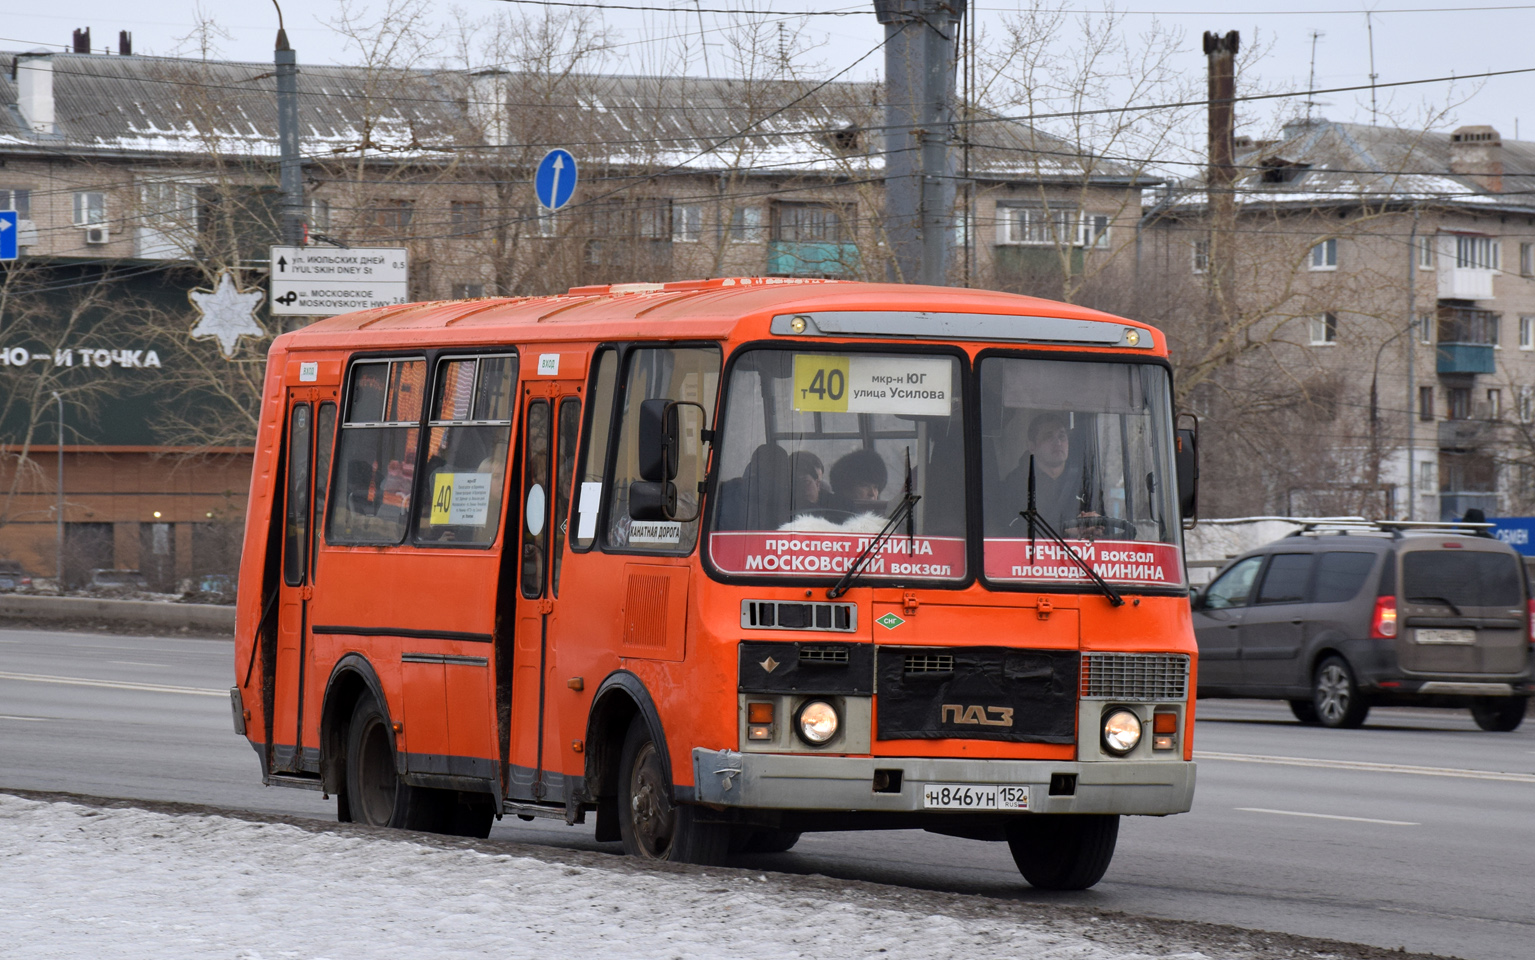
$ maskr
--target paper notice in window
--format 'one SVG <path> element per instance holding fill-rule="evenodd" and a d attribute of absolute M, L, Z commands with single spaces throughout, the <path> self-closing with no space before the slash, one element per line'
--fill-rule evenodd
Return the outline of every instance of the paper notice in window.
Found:
<path fill-rule="evenodd" d="M 872 356 L 839 356 L 820 354 L 796 354 L 794 358 L 792 404 L 795 411 L 865 413 L 916 416 L 948 416 L 951 412 L 953 397 L 952 377 L 953 363 L 948 358 Z"/>
<path fill-rule="evenodd" d="M 491 473 L 438 473 L 434 479 L 432 509 L 429 521 L 430 525 L 449 525 L 482 526 L 487 522 L 491 493 Z"/>
<path fill-rule="evenodd" d="M 602 484 L 598 482 L 582 482 L 578 505 L 578 525 L 577 540 L 591 540 L 595 535 L 598 515 L 601 499 Z"/>

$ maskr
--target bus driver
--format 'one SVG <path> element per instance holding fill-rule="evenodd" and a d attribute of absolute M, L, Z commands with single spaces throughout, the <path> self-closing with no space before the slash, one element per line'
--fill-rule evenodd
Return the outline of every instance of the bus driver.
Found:
<path fill-rule="evenodd" d="M 1033 460 L 1036 508 L 1042 519 L 1062 536 L 1092 534 L 1093 527 L 1076 522 L 1078 518 L 1100 516 L 1091 508 L 1092 490 L 1085 462 L 1078 476 L 1068 472 L 1067 465 L 1071 457 L 1069 420 L 1064 414 L 1043 411 L 1030 422 L 1027 433 L 1028 449 L 1003 484 L 1017 503 L 1016 511 L 1027 509 L 1030 458 Z M 1012 530 L 1027 530 L 1027 521 L 1021 515 L 1008 523 Z"/>

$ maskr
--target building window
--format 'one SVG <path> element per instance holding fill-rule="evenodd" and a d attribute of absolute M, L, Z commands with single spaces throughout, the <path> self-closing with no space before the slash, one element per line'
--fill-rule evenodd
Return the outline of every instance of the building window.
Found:
<path fill-rule="evenodd" d="M 1535 243 L 1520 243 L 1520 275 L 1526 277 L 1535 276 Z"/>
<path fill-rule="evenodd" d="M 1519 348 L 1523 350 L 1530 350 L 1535 349 L 1535 316 L 1523 315 L 1519 317 Z"/>
<path fill-rule="evenodd" d="M 475 299 L 484 297 L 484 285 L 480 283 L 456 283 L 451 286 L 451 299 Z"/>
<path fill-rule="evenodd" d="M 1442 343 L 1459 343 L 1482 344 L 1497 346 L 1500 342 L 1501 315 L 1490 311 L 1461 307 L 1443 307 L 1439 310 L 1438 323 L 1438 340 Z"/>
<path fill-rule="evenodd" d="M 672 212 L 672 241 L 677 242 L 699 242 L 702 238 L 702 219 L 703 209 L 701 205 L 691 204 L 673 205 Z"/>
<path fill-rule="evenodd" d="M 1485 419 L 1496 421 L 1501 419 L 1502 415 L 1501 398 L 1501 389 L 1495 388 L 1487 389 L 1486 396 L 1486 415 Z"/>
<path fill-rule="evenodd" d="M 331 216 L 330 201 L 316 198 L 309 201 L 309 224 L 312 232 L 327 233 L 331 228 Z"/>
<path fill-rule="evenodd" d="M 815 203 L 786 203 L 776 205 L 776 216 L 773 225 L 773 239 L 782 242 L 845 243 L 845 235 L 843 211 L 834 205 Z"/>
<path fill-rule="evenodd" d="M 1102 214 L 1084 214 L 1081 223 L 1081 238 L 1080 245 L 1086 248 L 1104 248 L 1108 246 L 1111 216 Z"/>
<path fill-rule="evenodd" d="M 1310 341 L 1312 345 L 1335 345 L 1338 339 L 1337 320 L 1336 314 L 1328 312 L 1309 319 L 1310 333 Z"/>
<path fill-rule="evenodd" d="M 1435 420 L 1434 407 L 1434 388 L 1430 386 L 1420 386 L 1419 390 L 1418 417 L 1420 421 L 1431 421 Z"/>
<path fill-rule="evenodd" d="M 998 206 L 997 210 L 998 224 L 998 244 L 1004 245 L 1066 246 L 1079 242 L 1080 238 L 1076 209 L 1039 206 Z"/>
<path fill-rule="evenodd" d="M 1418 318 L 1418 334 L 1419 342 L 1426 345 L 1433 343 L 1433 335 L 1435 324 L 1435 318 L 1433 313 L 1421 313 Z"/>
<path fill-rule="evenodd" d="M 18 215 L 18 219 L 30 219 L 30 190 L 17 188 L 6 188 L 0 187 L 0 211 L 15 211 Z"/>
<path fill-rule="evenodd" d="M 478 235 L 483 230 L 484 212 L 484 203 L 476 201 L 450 201 L 450 217 L 451 235 L 456 236 L 469 236 Z"/>
<path fill-rule="evenodd" d="M 1496 270 L 1500 269 L 1500 245 L 1494 238 L 1482 236 L 1456 236 L 1456 268 L 1461 269 L 1475 269 Z"/>
<path fill-rule="evenodd" d="M 1529 423 L 1535 420 L 1535 387 L 1527 386 L 1518 387 L 1517 400 L 1517 413 L 1520 423 Z"/>
<path fill-rule="evenodd" d="M 755 243 L 761 242 L 763 238 L 763 222 L 762 209 L 758 207 L 738 207 L 732 210 L 729 233 L 729 238 L 732 242 Z"/>
<path fill-rule="evenodd" d="M 1447 418 L 1451 420 L 1466 420 L 1471 418 L 1471 393 L 1470 388 L 1452 387 L 1447 389 Z"/>
<path fill-rule="evenodd" d="M 664 240 L 672 237 L 672 227 L 671 223 L 672 205 L 668 199 L 659 201 L 641 201 L 636 210 L 636 237 L 653 240 Z"/>
<path fill-rule="evenodd" d="M 414 209 L 414 200 L 384 200 L 374 204 L 370 212 L 372 224 L 381 232 L 397 235 L 404 233 L 409 227 L 413 219 Z"/>
<path fill-rule="evenodd" d="M 1431 493 L 1437 488 L 1436 471 L 1436 464 L 1432 461 L 1420 461 L 1419 466 L 1419 476 L 1418 491 Z"/>
<path fill-rule="evenodd" d="M 1417 267 L 1423 270 L 1433 270 L 1435 266 L 1435 247 L 1436 239 L 1432 236 L 1424 236 L 1417 239 Z"/>
<path fill-rule="evenodd" d="M 1311 248 L 1309 260 L 1309 268 L 1314 271 L 1324 271 L 1337 270 L 1337 242 L 1335 238 L 1322 241 Z"/>
<path fill-rule="evenodd" d="M 105 223 L 107 219 L 106 211 L 105 194 L 101 192 L 82 191 L 73 193 L 73 225 L 78 226 L 88 226 Z"/>
<path fill-rule="evenodd" d="M 1193 240 L 1192 247 L 1192 272 L 1196 274 L 1203 274 L 1208 272 L 1210 268 L 1210 240 Z"/>

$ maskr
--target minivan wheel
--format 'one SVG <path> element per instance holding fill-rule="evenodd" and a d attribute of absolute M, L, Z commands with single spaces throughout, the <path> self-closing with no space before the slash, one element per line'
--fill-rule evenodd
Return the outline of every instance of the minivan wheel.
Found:
<path fill-rule="evenodd" d="M 1303 724 L 1314 725 L 1319 722 L 1319 717 L 1315 703 L 1309 699 L 1293 699 L 1288 702 L 1292 711 L 1297 720 Z"/>
<path fill-rule="evenodd" d="M 1484 697 L 1473 699 L 1470 709 L 1473 719 L 1482 730 L 1496 732 L 1509 732 L 1519 728 L 1526 714 L 1528 706 L 1528 697 Z"/>
<path fill-rule="evenodd" d="M 1332 728 L 1356 728 L 1362 725 L 1369 711 L 1369 705 L 1360 694 L 1350 667 L 1342 657 L 1330 656 L 1319 665 L 1314 676 L 1312 701 L 1320 724 Z"/>

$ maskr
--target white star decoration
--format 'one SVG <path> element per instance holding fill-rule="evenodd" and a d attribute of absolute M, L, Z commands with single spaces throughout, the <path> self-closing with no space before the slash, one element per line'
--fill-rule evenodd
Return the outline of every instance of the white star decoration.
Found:
<path fill-rule="evenodd" d="M 262 337 L 265 332 L 254 318 L 254 313 L 265 295 L 262 291 L 240 292 L 230 271 L 225 271 L 221 276 L 215 292 L 198 289 L 190 290 L 188 298 L 203 316 L 189 333 L 195 339 L 217 338 L 225 358 L 232 358 L 240 336 Z"/>

